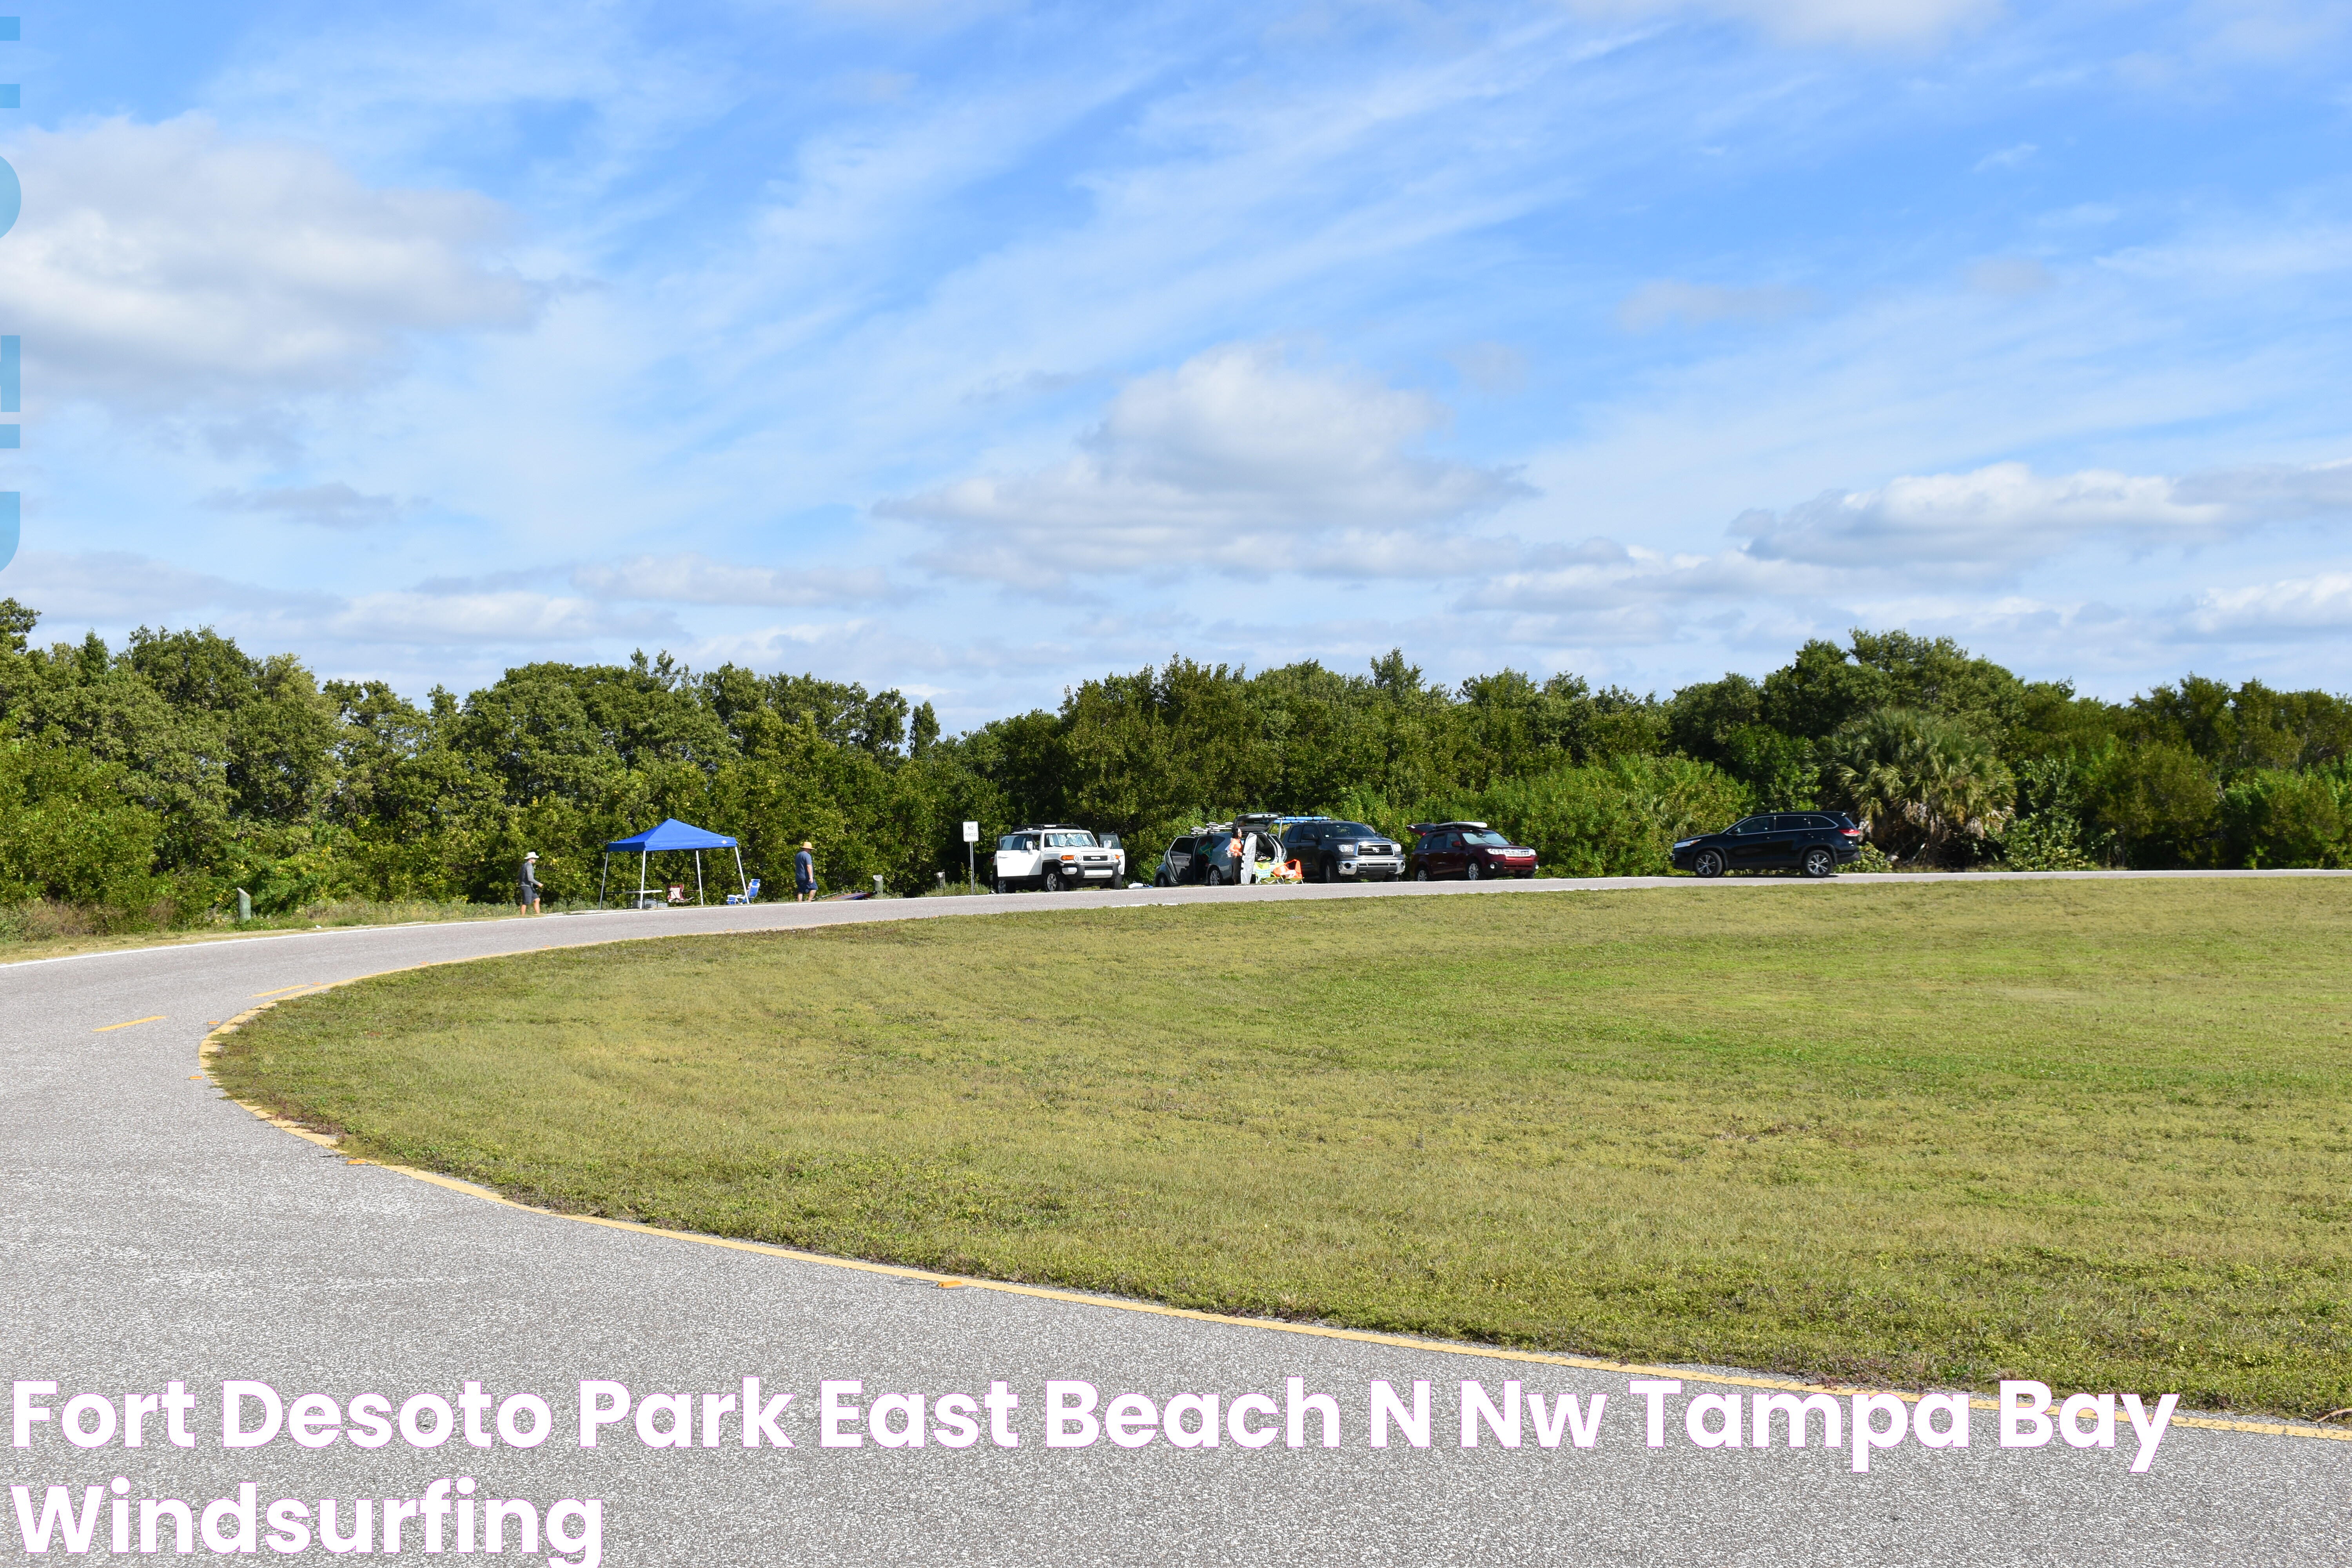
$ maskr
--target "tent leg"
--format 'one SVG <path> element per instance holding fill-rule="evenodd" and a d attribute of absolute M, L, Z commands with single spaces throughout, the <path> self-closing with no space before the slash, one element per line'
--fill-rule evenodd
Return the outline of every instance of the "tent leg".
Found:
<path fill-rule="evenodd" d="M 739 884 L 743 894 L 744 901 L 747 905 L 750 901 L 748 890 L 748 880 L 745 876 L 740 857 L 740 845 L 733 850 L 739 871 Z"/>
<path fill-rule="evenodd" d="M 701 907 L 705 903 L 702 864 L 700 857 L 700 849 L 694 850 L 696 871 L 697 900 L 698 907 Z"/>
<path fill-rule="evenodd" d="M 606 890 L 609 870 L 609 849 L 604 854 L 600 870 L 599 905 L 600 910 L 604 907 L 606 897 Z"/>
<path fill-rule="evenodd" d="M 641 866 L 640 885 L 637 899 L 637 908 L 642 909 L 646 889 L 646 868 L 650 852 L 641 851 Z"/>

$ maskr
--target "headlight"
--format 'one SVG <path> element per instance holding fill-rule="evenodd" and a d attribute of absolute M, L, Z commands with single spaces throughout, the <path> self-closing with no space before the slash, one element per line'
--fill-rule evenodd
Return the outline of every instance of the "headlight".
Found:
<path fill-rule="evenodd" d="M 1673 846 L 1674 849 L 1680 849 L 1691 847 L 1696 839 L 1676 841 Z"/>

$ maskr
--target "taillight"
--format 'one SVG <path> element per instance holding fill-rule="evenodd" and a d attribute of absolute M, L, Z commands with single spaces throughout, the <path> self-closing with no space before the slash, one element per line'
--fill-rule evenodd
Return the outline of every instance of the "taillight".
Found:
<path fill-rule="evenodd" d="M 1858 838 L 1864 836 L 1861 829 L 1855 828 L 1842 830 L 1842 835 L 1850 838 Z"/>

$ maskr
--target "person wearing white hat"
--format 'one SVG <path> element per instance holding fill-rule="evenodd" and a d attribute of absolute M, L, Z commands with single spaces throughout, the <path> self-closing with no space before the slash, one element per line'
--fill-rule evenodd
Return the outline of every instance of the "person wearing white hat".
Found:
<path fill-rule="evenodd" d="M 520 914 L 530 915 L 540 913 L 541 888 L 535 874 L 535 863 L 539 858 L 535 850 L 527 853 L 521 863 L 519 882 Z"/>

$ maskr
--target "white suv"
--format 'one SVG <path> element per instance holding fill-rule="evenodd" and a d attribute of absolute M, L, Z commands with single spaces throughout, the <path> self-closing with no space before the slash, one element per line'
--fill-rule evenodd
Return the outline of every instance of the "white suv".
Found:
<path fill-rule="evenodd" d="M 1030 887 L 1054 892 L 1073 888 L 1120 886 L 1125 860 L 1124 848 L 1100 844 L 1090 831 L 1064 825 L 1047 824 L 1022 827 L 1001 837 L 994 856 L 994 888 L 999 894 Z"/>

